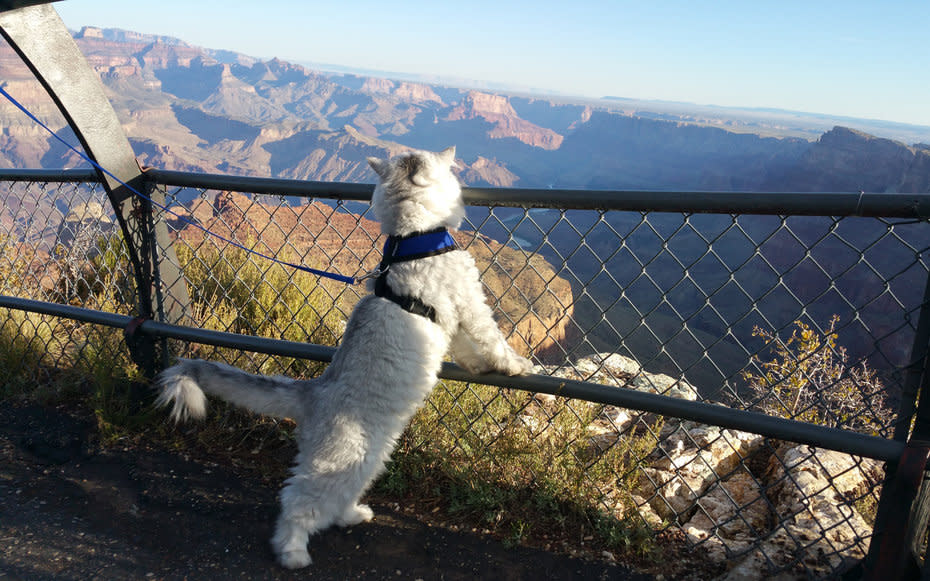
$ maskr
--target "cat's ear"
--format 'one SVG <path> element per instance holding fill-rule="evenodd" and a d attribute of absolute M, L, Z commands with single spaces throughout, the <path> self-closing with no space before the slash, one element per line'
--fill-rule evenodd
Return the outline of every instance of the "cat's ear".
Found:
<path fill-rule="evenodd" d="M 387 161 L 374 157 L 368 157 L 367 161 L 370 166 L 376 173 L 381 179 L 386 179 L 389 173 L 389 165 Z"/>
<path fill-rule="evenodd" d="M 440 158 L 445 164 L 450 166 L 454 166 L 456 147 L 452 146 L 445 149 L 438 154 Z"/>

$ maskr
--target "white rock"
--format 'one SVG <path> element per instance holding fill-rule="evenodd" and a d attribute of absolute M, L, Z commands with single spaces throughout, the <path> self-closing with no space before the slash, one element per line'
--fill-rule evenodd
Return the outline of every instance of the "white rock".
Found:
<path fill-rule="evenodd" d="M 770 514 L 770 508 L 757 480 L 746 471 L 741 471 L 726 481 L 717 483 L 709 488 L 705 495 L 698 499 L 694 516 L 682 527 L 691 543 L 702 543 L 701 547 L 707 550 L 712 559 L 719 561 L 726 560 L 731 554 L 743 552 L 751 548 L 766 532 L 767 521 Z"/>
<path fill-rule="evenodd" d="M 730 473 L 765 441 L 761 436 L 733 430 L 721 430 L 716 427 L 691 424 L 690 429 L 677 431 L 666 439 L 654 455 L 659 456 L 644 471 L 639 483 L 647 497 L 652 497 L 652 508 L 660 515 L 667 518 L 685 519 L 694 508 L 696 500 L 713 484 Z"/>
<path fill-rule="evenodd" d="M 808 446 L 794 446 L 779 456 L 772 457 L 768 471 L 772 482 L 770 493 L 778 520 L 776 527 L 758 546 L 757 550 L 741 560 L 723 577 L 729 581 L 759 578 L 768 574 L 770 563 L 776 566 L 788 566 L 799 557 L 810 575 L 820 576 L 832 573 L 847 559 L 861 559 L 867 551 L 872 529 L 846 498 L 847 493 L 859 492 L 874 484 L 880 476 L 880 464 L 872 460 L 863 459 L 834 451 L 818 450 Z"/>

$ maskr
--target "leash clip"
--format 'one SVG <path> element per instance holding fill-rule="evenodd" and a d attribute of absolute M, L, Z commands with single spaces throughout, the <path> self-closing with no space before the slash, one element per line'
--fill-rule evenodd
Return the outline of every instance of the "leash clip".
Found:
<path fill-rule="evenodd" d="M 379 267 L 374 269 L 363 275 L 355 279 L 355 283 L 359 284 L 368 279 L 380 277 L 383 274 L 387 273 L 389 269 L 389 265 L 386 265 L 383 269 Z"/>

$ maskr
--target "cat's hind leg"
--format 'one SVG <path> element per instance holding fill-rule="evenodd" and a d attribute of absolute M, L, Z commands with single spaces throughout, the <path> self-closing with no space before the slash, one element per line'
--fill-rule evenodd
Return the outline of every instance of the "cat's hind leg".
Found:
<path fill-rule="evenodd" d="M 275 533 L 272 539 L 272 546 L 281 565 L 290 569 L 295 569 L 305 567 L 311 564 L 312 560 L 309 554 L 307 546 L 310 532 L 305 524 L 295 519 L 289 518 L 282 513 L 277 522 Z"/>
<path fill-rule="evenodd" d="M 328 527 L 336 522 L 339 512 L 334 513 L 331 503 L 326 501 L 326 496 L 313 479 L 296 475 L 288 479 L 280 494 L 281 511 L 272 540 L 272 546 L 282 566 L 293 569 L 304 567 L 310 564 L 311 560 L 307 547 L 310 536 Z"/>

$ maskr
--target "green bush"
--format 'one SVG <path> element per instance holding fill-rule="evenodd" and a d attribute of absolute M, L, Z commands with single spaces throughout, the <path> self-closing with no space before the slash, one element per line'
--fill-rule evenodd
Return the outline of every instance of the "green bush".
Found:
<path fill-rule="evenodd" d="M 803 322 L 796 321 L 791 335 L 786 341 L 760 328 L 754 328 L 753 336 L 763 338 L 772 350 L 772 359 L 763 362 L 758 355 L 753 358 L 754 370 L 744 371 L 742 375 L 755 399 L 757 407 L 765 413 L 831 427 L 842 427 L 873 435 L 885 435 L 892 425 L 893 412 L 886 403 L 886 392 L 876 373 L 864 361 L 851 366 L 845 348 L 836 344 L 838 336 L 835 329 L 840 317 L 833 315 L 824 333 L 819 333 Z"/>
<path fill-rule="evenodd" d="M 553 532 L 577 534 L 587 530 L 592 544 L 645 557 L 657 550 L 651 531 L 639 517 L 628 491 L 634 486 L 639 464 L 656 446 L 662 420 L 638 432 L 629 431 L 608 444 L 596 444 L 589 430 L 605 406 L 560 398 L 546 403 L 538 400 L 530 394 L 502 388 L 441 380 L 406 431 L 387 474 L 379 484 L 384 490 L 424 498 L 442 498 L 451 517 L 473 521 L 515 543 L 532 537 L 537 543 Z"/>
<path fill-rule="evenodd" d="M 192 318 L 196 324 L 209 329 L 332 346 L 336 345 L 345 327 L 345 316 L 333 301 L 334 292 L 315 275 L 287 269 L 282 265 L 257 259 L 243 249 L 233 247 L 220 249 L 210 242 L 203 243 L 196 250 L 179 241 L 175 247 L 182 270 L 188 282 L 192 305 Z M 208 347 L 199 349 L 198 355 L 205 358 L 223 360 L 243 366 L 251 371 L 270 374 L 287 373 L 304 377 L 318 374 L 323 369 L 319 363 L 287 358 L 245 358 L 238 350 Z"/>

